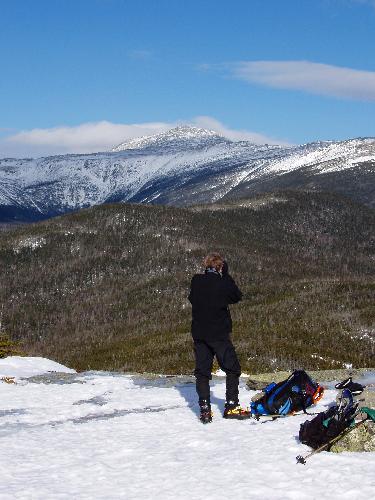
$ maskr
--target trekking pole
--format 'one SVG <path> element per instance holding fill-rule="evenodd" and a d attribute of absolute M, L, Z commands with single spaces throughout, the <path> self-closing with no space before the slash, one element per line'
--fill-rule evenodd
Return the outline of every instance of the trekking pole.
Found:
<path fill-rule="evenodd" d="M 266 423 L 271 421 L 271 422 L 279 418 L 283 418 L 300 416 L 307 415 L 318 415 L 318 413 L 304 412 L 297 412 L 299 413 L 278 414 L 251 414 L 251 418 L 254 418 L 256 421 L 260 421 L 262 418 L 266 419 L 261 422 L 262 423 Z"/>
<path fill-rule="evenodd" d="M 306 460 L 312 456 L 326 449 L 357 428 L 368 420 L 369 420 L 369 416 L 366 417 L 366 418 L 356 423 L 354 426 L 344 430 L 344 431 L 337 436 L 315 450 L 311 452 L 307 455 L 304 457 L 300 455 L 296 456 L 297 463 L 306 464 Z"/>
<path fill-rule="evenodd" d="M 260 417 L 271 417 L 267 419 L 265 419 L 260 423 L 262 424 L 275 421 L 278 419 L 285 418 L 301 416 L 306 415 L 318 415 L 318 413 L 295 413 L 297 414 L 275 415 L 264 415 Z M 255 419 L 259 421 L 261 419 Z"/>

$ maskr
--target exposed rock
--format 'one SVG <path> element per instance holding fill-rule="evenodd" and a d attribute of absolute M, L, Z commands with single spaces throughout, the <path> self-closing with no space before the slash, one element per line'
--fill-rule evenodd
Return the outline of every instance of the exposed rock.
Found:
<path fill-rule="evenodd" d="M 371 421 L 365 423 L 354 430 L 350 432 L 331 447 L 330 451 L 335 453 L 344 452 L 366 452 L 375 451 L 375 424 Z"/>
<path fill-rule="evenodd" d="M 77 373 L 52 372 L 43 374 L 37 375 L 25 378 L 29 382 L 37 384 L 53 384 L 60 385 L 76 383 L 81 384 L 86 383 L 80 379 L 81 374 Z"/>
<path fill-rule="evenodd" d="M 311 371 L 307 369 L 307 373 L 316 381 L 324 385 L 325 382 L 340 381 L 350 376 L 355 380 L 366 375 L 366 373 L 375 371 L 373 368 L 365 368 L 361 369 L 350 369 L 328 370 Z M 277 383 L 287 378 L 292 372 L 280 371 L 272 373 L 251 374 L 247 382 L 247 388 L 250 390 L 260 390 L 273 381 Z"/>
<path fill-rule="evenodd" d="M 247 389 L 251 390 L 255 390 L 260 391 L 270 383 L 263 380 L 257 380 L 251 379 L 249 378 L 246 383 Z"/>
<path fill-rule="evenodd" d="M 366 388 L 363 393 L 359 396 L 360 399 L 364 399 L 365 400 L 360 402 L 360 406 L 365 406 L 371 408 L 375 408 L 375 390 L 371 390 L 371 388 Z"/>

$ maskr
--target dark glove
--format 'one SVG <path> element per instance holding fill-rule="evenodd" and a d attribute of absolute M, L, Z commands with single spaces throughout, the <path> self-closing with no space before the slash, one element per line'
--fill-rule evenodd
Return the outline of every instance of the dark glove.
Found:
<path fill-rule="evenodd" d="M 221 272 L 223 276 L 227 275 L 228 273 L 228 265 L 226 261 L 224 261 L 223 264 Z"/>

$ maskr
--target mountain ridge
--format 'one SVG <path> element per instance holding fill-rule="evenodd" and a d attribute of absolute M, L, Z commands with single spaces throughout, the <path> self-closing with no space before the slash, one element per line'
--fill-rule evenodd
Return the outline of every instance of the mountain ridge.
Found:
<path fill-rule="evenodd" d="M 375 182 L 375 139 L 369 138 L 342 141 L 318 142 L 300 146 L 288 147 L 270 145 L 258 145 L 245 141 L 233 142 L 212 131 L 188 127 L 178 127 L 165 133 L 139 139 L 124 150 L 80 155 L 62 155 L 33 159 L 0 159 L 0 223 L 25 219 L 38 220 L 100 204 L 114 202 L 133 202 L 185 206 L 201 203 L 211 203 L 226 197 L 240 197 L 252 193 L 281 189 L 308 189 L 337 191 L 375 207 L 375 193 L 371 187 Z"/>

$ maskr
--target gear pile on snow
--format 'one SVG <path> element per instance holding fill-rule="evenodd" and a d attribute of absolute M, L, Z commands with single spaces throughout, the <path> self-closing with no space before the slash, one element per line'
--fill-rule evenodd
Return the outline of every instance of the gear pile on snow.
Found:
<path fill-rule="evenodd" d="M 353 398 L 361 394 L 366 387 L 358 383 L 353 383 L 351 376 L 349 378 L 335 385 L 335 388 L 342 390 L 341 395 L 338 399 L 338 403 L 334 405 L 327 410 L 320 413 L 310 421 L 305 421 L 300 427 L 299 438 L 302 443 L 308 445 L 314 450 L 306 456 L 296 456 L 297 463 L 305 464 L 307 459 L 313 455 L 324 450 L 328 450 L 339 441 L 353 431 L 367 422 L 375 423 L 375 409 L 364 407 L 359 408 L 359 402 Z M 355 422 L 355 417 L 361 414 L 365 416 L 360 420 Z"/>
<path fill-rule="evenodd" d="M 346 429 L 354 424 L 354 419 L 358 412 L 358 407 L 359 403 L 354 401 L 351 393 L 348 389 L 344 389 L 340 400 L 340 404 L 332 406 L 327 410 L 316 415 L 312 420 L 308 420 L 301 424 L 299 434 L 299 438 L 302 443 L 307 445 L 314 449 L 316 449 L 327 443 L 340 434 Z"/>
<path fill-rule="evenodd" d="M 324 389 L 317 382 L 313 381 L 309 375 L 304 370 L 296 370 L 285 380 L 278 383 L 273 382 L 263 389 L 262 393 L 254 400 L 251 403 L 251 414 L 256 417 L 264 415 L 275 416 L 288 415 L 303 410 L 305 413 L 307 408 L 316 403 L 323 397 Z"/>

